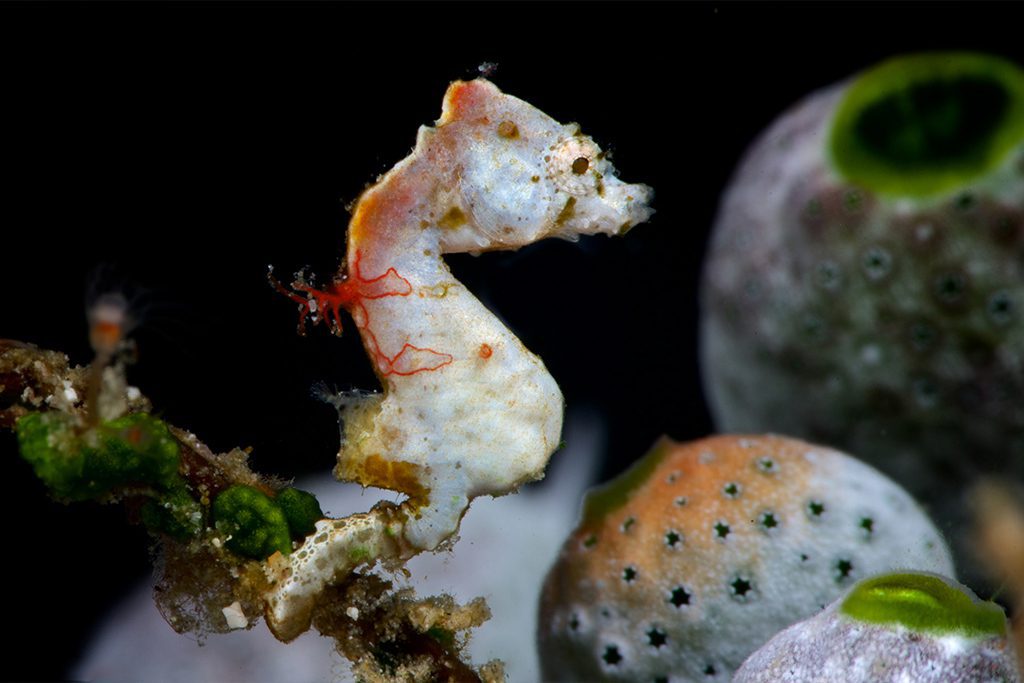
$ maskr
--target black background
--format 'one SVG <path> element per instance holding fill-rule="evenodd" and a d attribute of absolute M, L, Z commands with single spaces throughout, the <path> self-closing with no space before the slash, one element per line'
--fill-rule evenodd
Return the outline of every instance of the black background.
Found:
<path fill-rule="evenodd" d="M 570 405 L 600 410 L 610 435 L 605 477 L 619 471 L 664 432 L 680 440 L 700 437 L 712 429 L 700 389 L 696 355 L 697 286 L 702 253 L 721 191 L 744 148 L 779 113 L 802 96 L 895 53 L 922 49 L 981 49 L 1024 61 L 1021 13 L 1011 4 L 538 4 L 196 4 L 0 5 L 0 335 L 66 351 L 78 363 L 89 362 L 83 304 L 91 283 L 122 289 L 137 301 L 139 362 L 129 375 L 170 422 L 194 430 L 216 450 L 252 445 L 255 469 L 288 477 L 330 468 L 338 444 L 334 410 L 311 397 L 310 387 L 320 379 L 337 388 L 376 386 L 354 332 L 338 341 L 320 328 L 304 339 L 295 335 L 295 307 L 266 286 L 267 263 L 286 275 L 304 265 L 325 276 L 335 271 L 344 241 L 345 208 L 367 184 L 409 152 L 418 126 L 435 120 L 448 81 L 475 76 L 478 63 L 497 62 L 496 84 L 562 121 L 574 121 L 613 153 L 622 178 L 654 186 L 657 215 L 622 239 L 590 238 L 576 244 L 548 242 L 510 253 L 451 257 L 450 266 L 546 362 Z M 6 434 L 0 434 L 6 550 L 3 562 L 3 679 L 50 679 L 62 677 L 107 607 L 149 570 L 146 534 L 126 525 L 120 508 L 51 503 Z"/>

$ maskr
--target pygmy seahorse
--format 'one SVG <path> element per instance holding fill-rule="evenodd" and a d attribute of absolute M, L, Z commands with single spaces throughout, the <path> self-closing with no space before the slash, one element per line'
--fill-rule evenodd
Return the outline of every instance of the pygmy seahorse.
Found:
<path fill-rule="evenodd" d="M 420 127 L 415 150 L 360 196 L 348 229 L 347 253 L 342 275 L 325 291 L 296 282 L 303 308 L 340 329 L 340 307 L 352 316 L 384 392 L 353 401 L 343 412 L 343 439 L 335 472 L 339 479 L 400 491 L 409 497 L 401 506 L 381 504 L 366 514 L 339 520 L 322 520 L 297 553 L 270 562 L 273 587 L 268 598 L 268 622 L 279 638 L 289 639 L 306 629 L 315 595 L 331 581 L 359 564 L 385 559 L 400 559 L 434 548 L 455 534 L 472 498 L 482 495 L 502 496 L 541 476 L 560 439 L 563 408 L 561 391 L 539 358 L 532 353 L 452 275 L 442 254 L 516 248 L 550 236 L 573 239 L 582 234 L 620 234 L 651 216 L 649 187 L 621 183 L 605 154 L 575 124 L 563 125 L 522 100 L 501 93 L 491 82 L 482 79 L 450 85 L 436 127 Z"/>

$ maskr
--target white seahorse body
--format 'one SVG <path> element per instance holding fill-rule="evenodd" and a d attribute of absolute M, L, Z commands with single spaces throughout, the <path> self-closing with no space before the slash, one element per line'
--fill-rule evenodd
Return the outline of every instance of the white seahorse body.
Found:
<path fill-rule="evenodd" d="M 481 495 L 504 495 L 541 476 L 559 441 L 564 403 L 557 385 L 542 363 L 451 274 L 441 257 L 444 253 L 516 248 L 549 236 L 568 238 L 595 233 L 617 234 L 650 217 L 649 187 L 621 183 L 599 148 L 574 125 L 562 125 L 523 101 L 504 94 L 486 80 L 453 83 L 446 94 L 442 115 L 435 128 L 421 127 L 415 150 L 361 196 L 349 227 L 345 305 L 359 330 L 385 391 L 348 409 L 336 474 L 338 478 L 400 491 L 410 496 L 402 508 L 381 508 L 345 521 L 321 520 L 317 531 L 291 559 L 286 579 L 278 583 L 267 619 L 281 636 L 289 612 L 338 572 L 351 570 L 354 542 L 361 561 L 433 549 L 455 533 L 471 498 Z"/>
<path fill-rule="evenodd" d="M 356 316 L 369 352 L 386 387 L 384 401 L 347 422 L 346 439 L 339 456 L 339 475 L 359 481 L 394 488 L 395 481 L 366 481 L 359 464 L 374 455 L 415 465 L 429 491 L 429 504 L 406 526 L 405 537 L 413 546 L 430 550 L 454 532 L 468 499 L 481 494 L 500 495 L 540 476 L 559 440 L 563 405 L 558 387 L 539 359 L 525 349 L 515 336 L 450 274 L 441 253 L 519 247 L 549 235 L 568 236 L 597 232 L 615 233 L 648 217 L 646 188 L 619 184 L 594 143 L 520 100 L 503 94 L 487 81 L 453 84 L 436 128 L 421 128 L 415 152 L 363 196 L 350 227 L 348 258 L 350 279 L 375 279 L 391 269 L 408 283 L 407 294 L 365 300 Z"/>

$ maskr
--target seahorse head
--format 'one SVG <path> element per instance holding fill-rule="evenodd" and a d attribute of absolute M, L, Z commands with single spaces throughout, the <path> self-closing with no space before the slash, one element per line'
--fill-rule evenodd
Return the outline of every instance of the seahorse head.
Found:
<path fill-rule="evenodd" d="M 551 236 L 574 239 L 581 234 L 618 234 L 647 219 L 654 211 L 647 205 L 652 193 L 648 186 L 622 183 L 603 151 L 574 124 L 563 125 L 524 101 L 502 93 L 489 81 L 479 79 L 468 82 L 454 82 L 446 93 L 442 114 L 435 128 L 421 128 L 419 144 L 429 147 L 450 175 L 443 200 L 452 207 L 440 218 L 445 251 L 476 251 L 517 247 Z"/>

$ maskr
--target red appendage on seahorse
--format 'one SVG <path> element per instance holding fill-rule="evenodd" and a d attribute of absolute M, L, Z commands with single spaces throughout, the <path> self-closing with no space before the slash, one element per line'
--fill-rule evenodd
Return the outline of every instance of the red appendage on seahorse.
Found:
<path fill-rule="evenodd" d="M 362 301 L 394 296 L 407 296 L 413 292 L 412 284 L 392 267 L 376 278 L 363 278 L 360 271 L 358 251 L 353 266 L 354 278 L 338 277 L 324 290 L 317 289 L 307 283 L 301 273 L 291 286 L 297 292 L 302 292 L 306 296 L 287 290 L 271 273 L 267 276 L 275 289 L 300 305 L 298 332 L 304 336 L 306 318 L 312 317 L 314 326 L 324 320 L 334 334 L 340 335 L 342 331 L 340 308 L 346 308 L 363 335 L 366 346 L 373 358 L 381 375 L 396 375 L 405 376 L 438 369 L 453 362 L 453 355 L 405 343 L 396 355 L 390 357 L 382 351 L 375 335 L 370 326 L 370 318 Z"/>

